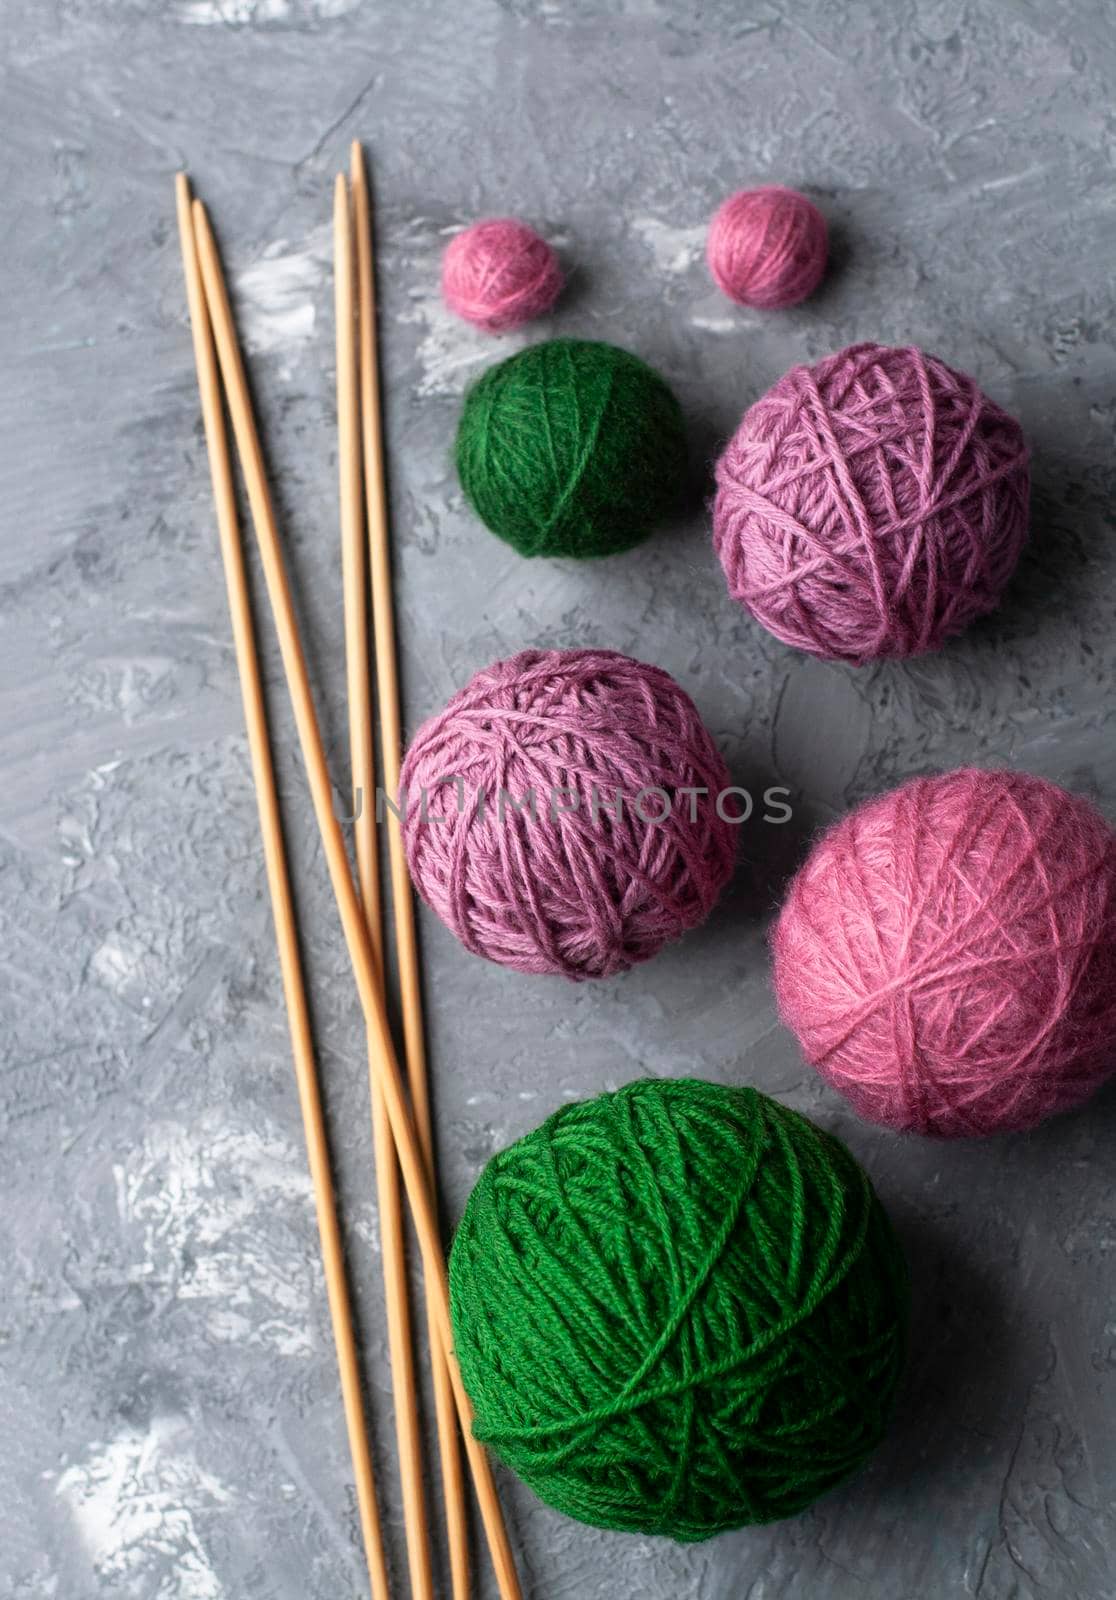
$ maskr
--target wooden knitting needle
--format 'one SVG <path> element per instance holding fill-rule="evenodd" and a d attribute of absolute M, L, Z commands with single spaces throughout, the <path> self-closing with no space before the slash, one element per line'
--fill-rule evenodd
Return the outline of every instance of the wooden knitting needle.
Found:
<path fill-rule="evenodd" d="M 245 372 L 220 264 L 205 208 L 195 199 L 193 209 L 203 281 L 262 564 L 319 831 L 366 1022 L 376 1044 L 376 1069 L 382 1086 L 406 1192 L 411 1207 L 439 1337 L 447 1356 L 470 1466 L 502 1600 L 521 1600 L 521 1592 L 487 1454 L 472 1435 L 472 1410 L 453 1351 L 444 1254 L 425 1163 L 411 1117 L 388 1023 L 369 935 L 349 867 L 343 837 L 333 810 L 330 780 L 284 563 Z"/>
<path fill-rule="evenodd" d="M 348 189 L 343 175 L 338 175 L 334 198 L 334 246 L 340 513 L 351 771 L 355 816 L 355 848 L 361 901 L 376 962 L 383 979 L 383 930 L 375 820 L 376 810 L 367 608 L 367 575 L 362 508 L 353 239 Z M 369 1067 L 380 1237 L 395 1418 L 411 1589 L 414 1600 L 433 1600 L 434 1590 L 425 1490 L 399 1176 L 393 1138 L 375 1067 L 375 1040 L 368 1035 Z"/>
<path fill-rule="evenodd" d="M 352 141 L 350 172 L 357 251 L 360 399 L 365 494 L 372 583 L 373 630 L 384 790 L 393 800 L 398 796 L 402 742 L 379 380 L 370 198 L 362 146 Z M 389 812 L 388 828 L 393 906 L 407 1074 L 416 1129 L 431 1180 L 434 1192 L 434 1149 L 413 899 L 398 818 Z M 434 1333 L 434 1313 L 428 1306 L 436 1419 L 446 1510 L 453 1600 L 467 1600 L 469 1592 L 469 1544 L 464 1485 L 450 1372 Z"/>
<path fill-rule="evenodd" d="M 181 172 L 176 177 L 176 203 L 199 388 L 236 655 L 296 1077 L 315 1200 L 326 1287 L 336 1349 L 357 1500 L 373 1600 L 389 1600 L 388 1576 L 377 1503 L 350 1303 L 293 908 L 243 554 L 240 542 L 234 487 L 210 323 L 200 274 L 187 177 Z"/>

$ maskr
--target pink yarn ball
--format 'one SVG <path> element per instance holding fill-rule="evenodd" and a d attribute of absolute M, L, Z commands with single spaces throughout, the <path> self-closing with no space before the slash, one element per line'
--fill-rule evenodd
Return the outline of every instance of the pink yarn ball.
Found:
<path fill-rule="evenodd" d="M 820 283 L 826 268 L 828 241 L 826 221 L 815 205 L 802 194 L 778 185 L 736 192 L 724 202 L 712 218 L 707 241 L 707 259 L 712 276 L 724 294 L 739 304 L 765 309 L 786 308 L 808 297 Z"/>
<path fill-rule="evenodd" d="M 1028 453 L 1019 424 L 984 395 L 974 380 L 919 350 L 866 343 L 848 347 L 811 367 L 794 367 L 748 410 L 717 464 L 713 538 L 731 593 L 779 640 L 824 658 L 855 663 L 930 652 L 996 606 L 1013 571 L 1026 537 L 1029 501 Z"/>
<path fill-rule="evenodd" d="M 1116 835 L 1090 803 L 1041 778 L 1011 772 L 964 769 L 911 782 L 853 812 L 822 837 L 791 886 L 773 935 L 774 980 L 780 1013 L 821 1075 L 864 1117 L 889 1127 L 948 1137 L 1028 1128 L 1083 1101 L 1116 1069 Z"/>
<path fill-rule="evenodd" d="M 460 317 L 490 332 L 505 332 L 549 311 L 563 288 L 563 278 L 555 252 L 532 228 L 514 218 L 480 221 L 455 236 L 444 251 L 442 274 L 443 293 L 447 306 Z"/>
<path fill-rule="evenodd" d="M 413 882 L 426 902 L 469 951 L 523 972 L 581 979 L 611 976 L 655 955 L 664 944 L 705 920 L 732 871 L 735 827 L 721 816 L 717 798 L 730 782 L 724 763 L 688 694 L 663 670 L 607 650 L 525 651 L 479 672 L 413 739 L 403 764 L 404 840 Z M 686 789 L 705 791 L 691 800 L 681 793 Z"/>

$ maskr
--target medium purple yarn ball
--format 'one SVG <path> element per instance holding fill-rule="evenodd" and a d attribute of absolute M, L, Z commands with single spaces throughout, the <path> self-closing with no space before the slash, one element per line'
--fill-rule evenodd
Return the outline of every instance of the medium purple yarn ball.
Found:
<path fill-rule="evenodd" d="M 717 464 L 712 534 L 731 593 L 779 640 L 823 658 L 858 663 L 930 652 L 996 606 L 1014 569 L 1026 537 L 1029 501 L 1028 453 L 1019 424 L 986 396 L 973 379 L 914 347 L 897 348 L 865 343 L 848 347 L 811 367 L 794 367 L 748 410 Z"/>
<path fill-rule="evenodd" d="M 480 672 L 416 733 L 402 765 L 400 803 L 411 879 L 426 902 L 469 951 L 519 971 L 578 979 L 612 976 L 652 957 L 669 941 L 704 921 L 732 872 L 736 831 L 717 800 L 730 784 L 727 768 L 688 694 L 664 671 L 610 650 L 523 651 Z"/>

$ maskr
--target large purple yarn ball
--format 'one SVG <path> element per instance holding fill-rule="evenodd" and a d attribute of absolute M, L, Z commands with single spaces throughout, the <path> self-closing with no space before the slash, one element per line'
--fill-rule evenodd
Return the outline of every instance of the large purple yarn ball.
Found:
<path fill-rule="evenodd" d="M 469 951 L 523 972 L 583 979 L 615 975 L 655 955 L 669 941 L 705 920 L 732 871 L 736 830 L 720 800 L 730 781 L 725 764 L 688 694 L 664 671 L 609 650 L 525 651 L 477 673 L 413 738 L 402 769 L 403 836 L 412 879 L 423 898 Z"/>

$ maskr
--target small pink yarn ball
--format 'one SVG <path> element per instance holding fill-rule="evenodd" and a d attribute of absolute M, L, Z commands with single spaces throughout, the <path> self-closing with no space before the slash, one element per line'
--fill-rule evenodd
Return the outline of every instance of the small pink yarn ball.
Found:
<path fill-rule="evenodd" d="M 974 380 L 918 349 L 862 343 L 789 372 L 750 408 L 717 463 L 712 536 L 731 594 L 780 641 L 823 658 L 858 663 L 930 652 L 997 605 L 1026 539 L 1029 503 L 1028 451 L 1019 424 L 985 395 Z"/>
<path fill-rule="evenodd" d="M 712 219 L 707 240 L 707 259 L 712 276 L 724 294 L 739 304 L 764 309 L 786 308 L 803 300 L 816 290 L 825 272 L 828 244 L 827 225 L 819 209 L 802 194 L 782 186 L 765 186 L 737 192 L 724 201 Z"/>
<path fill-rule="evenodd" d="M 517 219 L 492 219 L 471 225 L 453 238 L 444 252 L 442 270 L 443 295 L 449 309 L 470 323 L 493 333 L 505 332 L 549 311 L 563 288 L 563 278 L 555 252 L 533 229 Z"/>
<path fill-rule="evenodd" d="M 470 952 L 523 972 L 581 979 L 612 976 L 654 956 L 666 943 L 705 920 L 732 871 L 736 831 L 717 801 L 730 782 L 725 764 L 689 696 L 666 672 L 610 650 L 523 651 L 480 672 L 415 734 L 400 775 L 404 842 L 413 882 L 427 904 Z"/>
<path fill-rule="evenodd" d="M 964 769 L 910 782 L 854 811 L 823 836 L 793 882 L 773 934 L 774 982 L 781 1015 L 822 1077 L 868 1119 L 892 1128 L 944 1136 L 982 1135 L 1029 1128 L 1082 1102 L 1116 1070 L 1116 835 L 1092 804 L 1046 780 L 1014 772 Z"/>

